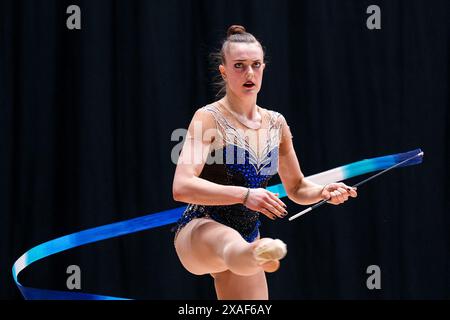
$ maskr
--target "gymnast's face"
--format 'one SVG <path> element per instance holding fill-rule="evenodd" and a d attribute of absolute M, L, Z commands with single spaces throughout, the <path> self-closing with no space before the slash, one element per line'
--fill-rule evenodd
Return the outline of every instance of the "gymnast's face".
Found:
<path fill-rule="evenodd" d="M 225 63 L 219 66 L 220 71 L 226 82 L 227 92 L 231 91 L 236 95 L 240 97 L 256 96 L 260 90 L 262 82 L 264 68 L 265 68 L 263 51 L 261 47 L 258 43 L 230 43 L 225 50 Z"/>

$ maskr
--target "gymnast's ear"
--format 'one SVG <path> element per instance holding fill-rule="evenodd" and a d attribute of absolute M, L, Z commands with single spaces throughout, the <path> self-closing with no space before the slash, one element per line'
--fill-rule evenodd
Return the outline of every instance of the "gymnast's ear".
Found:
<path fill-rule="evenodd" d="M 219 66 L 219 70 L 221 74 L 223 79 L 226 79 L 225 68 L 221 63 Z"/>

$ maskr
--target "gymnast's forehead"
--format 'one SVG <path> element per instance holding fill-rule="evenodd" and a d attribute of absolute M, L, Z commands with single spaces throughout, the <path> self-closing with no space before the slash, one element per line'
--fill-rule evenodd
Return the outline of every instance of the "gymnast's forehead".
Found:
<path fill-rule="evenodd" d="M 257 43 L 230 43 L 225 51 L 226 57 L 227 55 L 228 60 L 233 61 L 262 61 L 264 57 L 263 52 L 261 46 Z"/>

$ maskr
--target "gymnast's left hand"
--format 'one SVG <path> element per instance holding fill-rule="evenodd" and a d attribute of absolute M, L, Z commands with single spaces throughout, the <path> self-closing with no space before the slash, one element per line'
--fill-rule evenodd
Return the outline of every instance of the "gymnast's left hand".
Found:
<path fill-rule="evenodd" d="M 321 192 L 322 199 L 329 199 L 327 202 L 331 204 L 338 205 L 348 200 L 349 196 L 354 198 L 357 197 L 357 193 L 356 188 L 353 188 L 342 183 L 332 183 L 324 186 Z"/>

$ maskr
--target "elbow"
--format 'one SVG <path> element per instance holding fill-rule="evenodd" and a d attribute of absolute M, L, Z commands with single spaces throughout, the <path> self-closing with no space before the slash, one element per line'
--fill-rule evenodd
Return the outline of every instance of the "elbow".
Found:
<path fill-rule="evenodd" d="M 174 184 L 172 190 L 173 200 L 180 202 L 182 201 L 182 199 L 183 193 L 179 185 Z"/>
<path fill-rule="evenodd" d="M 194 183 L 190 177 L 178 175 L 175 175 L 172 187 L 172 196 L 175 201 L 187 203 L 191 203 L 192 200 L 193 202 L 194 196 Z"/>
<path fill-rule="evenodd" d="M 293 195 L 295 194 L 287 192 L 286 194 L 288 199 L 295 203 L 300 204 L 301 204 L 298 198 Z"/>
<path fill-rule="evenodd" d="M 182 202 L 188 202 L 187 200 L 187 196 L 189 193 L 189 192 L 186 187 L 186 184 L 181 182 L 177 180 L 175 180 L 172 187 L 172 192 L 173 198 L 175 201 Z"/>
<path fill-rule="evenodd" d="M 299 205 L 306 205 L 310 204 L 306 201 L 304 201 L 304 200 L 300 195 L 300 198 L 297 194 L 296 196 L 287 194 L 288 199 L 295 203 Z"/>

